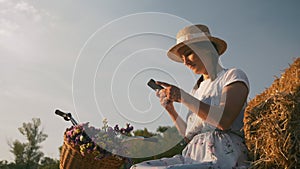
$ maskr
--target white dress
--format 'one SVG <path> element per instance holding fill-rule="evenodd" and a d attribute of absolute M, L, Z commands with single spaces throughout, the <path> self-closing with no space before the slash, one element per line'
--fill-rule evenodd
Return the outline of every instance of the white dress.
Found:
<path fill-rule="evenodd" d="M 187 116 L 187 120 L 186 137 L 191 140 L 184 149 L 181 155 L 177 155 L 171 158 L 164 158 L 156 160 L 146 161 L 132 166 L 131 169 L 206 169 L 218 169 L 247 168 L 247 149 L 244 143 L 244 139 L 242 131 L 244 110 L 246 103 L 245 103 L 244 107 L 228 131 L 223 131 L 219 130 L 205 122 L 194 113 L 189 112 Z M 208 79 L 201 82 L 199 88 L 194 89 L 192 93 L 194 96 L 203 102 L 210 105 L 219 105 L 221 99 L 222 89 L 226 86 L 235 82 L 242 82 L 249 88 L 249 83 L 246 75 L 242 70 L 233 68 L 234 69 L 225 69 L 217 74 L 217 78 L 213 81 Z"/>

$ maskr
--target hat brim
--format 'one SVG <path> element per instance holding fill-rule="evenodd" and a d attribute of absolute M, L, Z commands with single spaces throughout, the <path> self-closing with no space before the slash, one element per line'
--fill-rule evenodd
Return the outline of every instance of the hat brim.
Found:
<path fill-rule="evenodd" d="M 178 62 L 183 62 L 183 61 L 178 51 L 181 47 L 194 43 L 199 42 L 210 42 L 214 43 L 214 44 L 217 49 L 219 55 L 221 55 L 226 51 L 227 47 L 227 45 L 225 41 L 221 39 L 214 37 L 210 36 L 206 36 L 206 37 L 195 38 L 181 42 L 175 45 L 171 48 L 169 50 L 167 53 L 167 56 L 172 60 Z"/>

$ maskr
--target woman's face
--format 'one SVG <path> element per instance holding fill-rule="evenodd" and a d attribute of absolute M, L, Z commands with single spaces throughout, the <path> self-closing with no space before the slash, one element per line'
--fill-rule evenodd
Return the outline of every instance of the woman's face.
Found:
<path fill-rule="evenodd" d="M 204 54 L 208 52 L 205 50 L 201 50 L 195 46 L 188 45 L 191 47 L 185 46 L 183 47 L 178 50 L 178 51 L 181 56 L 183 60 L 183 63 L 196 74 L 207 74 L 207 71 L 203 63 L 200 58 L 197 54 L 206 55 Z"/>

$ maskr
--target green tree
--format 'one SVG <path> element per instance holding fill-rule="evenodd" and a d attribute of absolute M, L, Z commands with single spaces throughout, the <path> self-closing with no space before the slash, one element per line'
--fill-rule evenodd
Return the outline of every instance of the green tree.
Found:
<path fill-rule="evenodd" d="M 137 136 L 142 136 L 146 138 L 147 138 L 157 135 L 155 133 L 149 132 L 147 128 L 144 128 L 144 130 L 139 130 L 133 131 L 134 135 Z"/>
<path fill-rule="evenodd" d="M 26 137 L 27 141 L 28 142 L 22 143 L 18 140 L 13 141 L 13 144 L 9 143 L 11 148 L 11 152 L 13 153 L 15 157 L 15 162 L 14 160 L 16 167 L 14 168 L 31 169 L 38 169 L 40 161 L 44 155 L 42 151 L 40 151 L 41 147 L 40 145 L 47 137 L 48 136 L 42 132 L 44 131 L 40 129 L 41 122 L 39 118 L 34 118 L 33 117 L 32 122 L 27 123 L 23 123 L 22 127 L 18 128 L 19 132 L 24 136 Z"/>
<path fill-rule="evenodd" d="M 11 149 L 10 152 L 14 154 L 15 158 L 14 165 L 17 165 L 15 166 L 13 167 L 15 168 L 24 168 L 26 166 L 25 161 L 25 152 L 26 144 L 24 143 L 22 143 L 18 140 L 14 140 L 12 144 L 10 144 Z"/>
<path fill-rule="evenodd" d="M 156 131 L 162 133 L 163 133 L 170 128 L 172 127 L 169 126 L 159 126 Z"/>
<path fill-rule="evenodd" d="M 41 167 L 40 165 L 39 169 L 59 169 L 59 160 L 57 160 L 47 157 L 46 157 L 42 159 L 41 162 Z"/>
<path fill-rule="evenodd" d="M 0 169 L 10 169 L 14 168 L 14 164 L 12 163 L 8 163 L 8 161 L 7 160 L 4 160 L 0 161 Z"/>

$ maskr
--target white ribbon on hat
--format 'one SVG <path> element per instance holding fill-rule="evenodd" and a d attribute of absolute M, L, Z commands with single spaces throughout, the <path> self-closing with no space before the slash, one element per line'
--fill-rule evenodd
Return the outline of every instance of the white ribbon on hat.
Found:
<path fill-rule="evenodd" d="M 178 44 L 184 41 L 189 40 L 195 38 L 203 37 L 206 36 L 204 37 L 210 36 L 210 34 L 205 32 L 203 32 L 199 33 L 189 34 L 181 36 L 178 38 L 177 39 L 176 43 Z"/>

